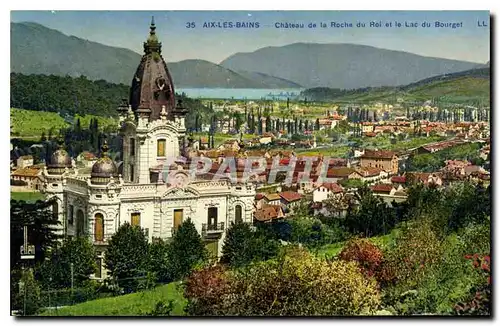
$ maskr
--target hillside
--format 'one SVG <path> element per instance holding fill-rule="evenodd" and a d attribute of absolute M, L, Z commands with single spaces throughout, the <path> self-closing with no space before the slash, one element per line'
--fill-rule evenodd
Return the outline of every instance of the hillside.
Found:
<path fill-rule="evenodd" d="M 75 116 L 72 121 L 67 121 L 57 113 L 53 112 L 46 112 L 11 108 L 10 112 L 11 126 L 11 135 L 15 137 L 40 139 L 43 132 L 47 137 L 51 129 L 54 136 L 58 134 L 59 130 L 69 127 L 76 119 L 80 119 L 81 125 L 86 127 L 89 125 L 91 118 L 97 118 L 100 127 L 104 129 L 108 126 L 116 126 L 119 122 L 114 119 L 91 115 Z"/>
<path fill-rule="evenodd" d="M 129 85 L 141 58 L 140 54 L 124 48 L 113 47 L 67 35 L 39 24 L 27 22 L 25 23 L 11 23 L 11 72 L 26 74 L 39 74 L 76 77 L 85 76 L 91 80 L 105 80 L 113 83 Z M 213 63 L 202 60 L 183 60 L 185 61 L 168 63 L 176 88 L 284 88 L 301 87 L 292 82 L 263 74 L 246 73 L 240 74 Z"/>
<path fill-rule="evenodd" d="M 120 296 L 94 300 L 74 305 L 52 310 L 47 310 L 40 315 L 43 316 L 143 316 L 151 312 L 159 301 L 167 303 L 172 299 L 174 303 L 172 314 L 174 316 L 180 316 L 184 315 L 184 307 L 186 302 L 181 291 L 176 287 L 180 284 L 177 282 L 159 286 L 152 290 L 139 292 Z"/>
<path fill-rule="evenodd" d="M 433 76 L 461 71 L 476 68 L 478 64 L 476 63 L 421 56 L 405 52 L 382 49 L 370 46 L 351 44 L 334 44 L 296 43 L 279 47 L 265 47 L 250 53 L 237 53 L 222 61 L 220 65 L 235 71 L 241 70 L 258 72 L 293 81 L 308 88 L 317 87 L 325 87 L 347 89 L 352 89 L 366 87 L 393 86 L 404 85 Z"/>
<path fill-rule="evenodd" d="M 173 78 L 176 87 L 197 88 L 202 88 L 206 87 L 211 88 L 301 88 L 295 83 L 263 74 L 247 72 L 236 72 L 204 60 L 185 60 L 179 62 L 169 63 L 168 66 Z"/>
<path fill-rule="evenodd" d="M 407 85 L 399 87 L 390 87 L 370 88 L 347 90 L 324 88 L 314 88 L 305 90 L 302 95 L 312 100 L 319 101 L 353 102 L 360 103 L 366 103 L 379 101 L 386 102 L 394 102 L 399 99 L 408 102 L 416 101 L 421 102 L 433 99 L 437 99 L 442 102 L 468 104 L 489 103 L 490 99 L 490 68 L 482 68 L 464 71 L 456 73 L 432 77 Z"/>

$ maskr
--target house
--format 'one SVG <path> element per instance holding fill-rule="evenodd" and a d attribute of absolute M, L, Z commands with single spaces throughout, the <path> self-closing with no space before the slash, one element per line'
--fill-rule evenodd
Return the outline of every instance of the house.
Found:
<path fill-rule="evenodd" d="M 39 177 L 41 174 L 41 169 L 38 167 L 31 166 L 29 167 L 19 168 L 15 170 L 15 171 L 11 173 L 11 182 L 12 186 L 12 190 L 23 191 L 35 190 L 39 190 L 41 186 L 41 181 Z"/>
<path fill-rule="evenodd" d="M 228 140 L 223 143 L 216 148 L 221 151 L 228 150 L 235 152 L 237 152 L 240 150 L 240 146 L 238 140 L 232 139 L 233 140 Z"/>
<path fill-rule="evenodd" d="M 407 172 L 405 175 L 407 182 L 411 183 L 415 182 L 422 183 L 426 185 L 431 185 L 431 184 L 439 186 L 443 186 L 443 181 L 442 174 L 440 173 L 434 173 L 412 172 Z"/>
<path fill-rule="evenodd" d="M 348 179 L 362 179 L 362 177 L 356 170 L 352 168 L 342 167 L 335 167 L 328 169 L 327 174 L 328 181 L 337 183 L 339 180 Z"/>
<path fill-rule="evenodd" d="M 388 172 L 393 175 L 398 175 L 399 166 L 398 157 L 395 152 L 391 151 L 381 150 L 365 150 L 365 152 L 360 158 L 360 163 L 361 167 L 366 168 L 379 168 L 383 170 Z"/>
<path fill-rule="evenodd" d="M 383 180 L 388 178 L 389 173 L 380 168 L 376 167 L 361 167 L 356 169 L 356 171 L 360 176 L 361 174 L 361 180 L 366 183 L 372 183 L 378 181 Z"/>
<path fill-rule="evenodd" d="M 268 205 L 280 205 L 281 203 L 281 198 L 279 194 L 277 193 L 273 193 L 271 194 L 265 194 L 263 200 L 264 198 L 264 203 Z"/>
<path fill-rule="evenodd" d="M 92 153 L 88 151 L 84 151 L 77 156 L 76 161 L 77 162 L 78 162 L 80 166 L 91 168 L 96 161 L 97 161 L 97 157 Z"/>
<path fill-rule="evenodd" d="M 392 176 L 390 180 L 392 184 L 397 185 L 405 185 L 406 183 L 406 177 L 404 176 Z"/>
<path fill-rule="evenodd" d="M 330 198 L 335 195 L 342 194 L 344 190 L 341 186 L 336 183 L 324 183 L 314 189 L 313 194 L 313 202 L 321 202 L 328 198 Z"/>
<path fill-rule="evenodd" d="M 371 189 L 374 195 L 382 198 L 386 204 L 390 205 L 394 201 L 398 203 L 406 200 L 407 196 L 406 192 L 402 185 L 395 186 L 391 184 L 385 184 L 381 183 L 375 185 L 371 187 Z"/>
<path fill-rule="evenodd" d="M 285 210 L 291 211 L 298 206 L 299 203 L 302 198 L 302 195 L 296 192 L 290 191 L 287 191 L 279 193 L 280 198 L 281 198 L 280 202 L 284 209 Z"/>
<path fill-rule="evenodd" d="M 371 133 L 374 132 L 375 125 L 373 123 L 369 122 L 363 122 L 362 125 L 362 130 L 363 134 L 367 133 Z"/>
<path fill-rule="evenodd" d="M 17 163 L 17 167 L 21 169 L 35 165 L 34 164 L 34 160 L 32 155 L 25 155 L 19 157 L 16 162 Z"/>
<path fill-rule="evenodd" d="M 280 205 L 264 205 L 262 208 L 258 209 L 254 212 L 254 222 L 268 223 L 273 221 L 276 220 L 284 218 L 285 216 L 283 209 Z"/>

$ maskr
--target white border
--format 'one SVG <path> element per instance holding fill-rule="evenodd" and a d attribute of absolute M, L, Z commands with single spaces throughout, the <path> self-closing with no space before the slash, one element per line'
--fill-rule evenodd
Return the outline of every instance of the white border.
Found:
<path fill-rule="evenodd" d="M 298 2 L 284 1 L 255 0 L 246 2 L 234 1 L 155 1 L 146 2 L 142 1 L 106 3 L 102 1 L 84 1 L 84 8 L 79 2 L 63 1 L 42 1 L 24 0 L 10 3 L 6 1 L 2 2 L 2 38 L 4 46 L 9 47 L 10 33 L 10 10 L 177 10 L 487 10 L 491 10 L 492 14 L 499 14 L 498 5 L 499 1 L 457 1 L 440 3 L 434 0 L 404 1 L 359 1 L 355 3 L 351 1 L 333 1 L 311 0 Z M 4 50 L 2 64 L 2 99 L 5 103 L 2 115 L 0 131 L 6 134 L 2 138 L 0 152 L 6 153 L 9 146 L 9 119 L 7 113 L 10 107 L 9 94 L 9 81 L 8 76 L 10 72 L 10 54 L 9 50 Z M 17 322 L 14 318 L 10 317 L 10 287 L 8 281 L 10 277 L 9 267 L 2 268 L 2 325 Z M 8 160 L 4 157 L 2 171 L 2 195 L 1 199 L 4 204 L 0 206 L 5 209 L 2 220 L 4 233 L 8 232 L 8 212 L 10 191 L 7 172 L 8 168 Z M 410 319 L 404 320 L 399 319 L 378 321 L 372 320 L 327 320 L 314 320 L 315 322 L 338 323 L 387 322 L 399 323 L 403 321 L 407 324 L 423 323 L 435 323 L 439 320 L 426 319 L 422 320 Z M 260 324 L 269 323 L 307 323 L 309 320 L 274 320 L 229 320 L 225 322 L 256 322 Z M 4 250 L 1 251 L 2 260 L 6 266 L 8 258 L 9 237 L 5 234 L 1 237 Z M 77 320 L 86 324 L 116 323 L 116 320 L 83 320 Z M 219 320 L 191 320 L 183 322 L 195 323 L 220 322 Z M 497 170 L 496 157 L 497 149 L 496 138 L 493 142 L 495 170 Z M 494 113 L 494 125 L 499 124 L 500 114 Z M 498 295 L 495 295 L 495 312 L 498 313 Z M 179 323 L 174 320 L 156 320 L 162 323 Z M 143 322 L 130 319 L 117 321 L 134 323 Z M 35 323 L 41 320 L 28 320 L 23 323 Z M 496 99 L 492 106 L 492 110 L 497 110 Z M 496 17 L 495 32 L 499 24 L 498 17 Z M 52 320 L 47 322 L 64 322 L 64 320 Z M 493 227 L 498 231 L 498 221 Z M 451 322 L 463 322 L 454 318 Z M 494 59 L 490 59 L 497 63 L 497 54 Z M 494 93 L 499 94 L 496 85 Z M 495 192 L 495 200 L 500 195 Z M 467 323 L 472 320 L 462 320 Z M 496 129 L 492 135 L 497 134 Z M 494 280 L 498 279 L 496 273 Z M 497 34 L 492 30 L 492 35 Z"/>

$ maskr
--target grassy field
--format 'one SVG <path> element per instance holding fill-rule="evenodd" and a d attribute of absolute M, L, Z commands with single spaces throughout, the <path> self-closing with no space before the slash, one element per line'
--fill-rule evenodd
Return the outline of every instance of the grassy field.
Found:
<path fill-rule="evenodd" d="M 11 131 L 14 136 L 29 139 L 39 139 L 43 131 L 47 137 L 49 130 L 52 129 L 55 136 L 60 129 L 66 128 L 70 125 L 57 113 L 53 112 L 36 111 L 21 109 L 11 108 Z M 117 123 L 116 119 L 90 115 L 80 116 L 76 115 L 75 119 L 80 118 L 82 128 L 87 128 L 90 122 L 91 118 L 97 118 L 100 127 L 104 128 L 109 125 L 116 125 Z"/>
<path fill-rule="evenodd" d="M 35 202 L 35 201 L 44 199 L 44 195 L 39 192 L 11 192 L 11 199 L 14 200 L 30 202 Z"/>
<path fill-rule="evenodd" d="M 331 146 L 333 147 L 321 148 L 311 149 L 299 150 L 301 149 L 296 150 L 297 155 L 300 156 L 317 156 L 321 155 L 329 157 L 346 157 L 347 154 L 351 148 L 352 147 L 344 146 Z"/>
<path fill-rule="evenodd" d="M 71 306 L 64 307 L 56 310 L 48 310 L 42 313 L 41 316 L 139 316 L 151 312 L 159 301 L 167 303 L 170 299 L 174 301 L 174 307 L 172 315 L 177 316 L 185 315 L 183 310 L 186 304 L 182 291 L 178 287 L 179 283 L 175 282 L 165 285 L 159 286 L 152 290 L 139 292 L 121 296 L 94 300 Z"/>

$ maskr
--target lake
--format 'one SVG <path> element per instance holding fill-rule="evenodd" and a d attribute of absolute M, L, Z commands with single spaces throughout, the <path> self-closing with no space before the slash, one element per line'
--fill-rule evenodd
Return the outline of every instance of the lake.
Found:
<path fill-rule="evenodd" d="M 188 97 L 192 98 L 215 99 L 239 99 L 258 100 L 262 99 L 277 100 L 296 99 L 304 89 L 248 89 L 226 88 L 177 88 L 175 93 L 185 93 Z"/>

